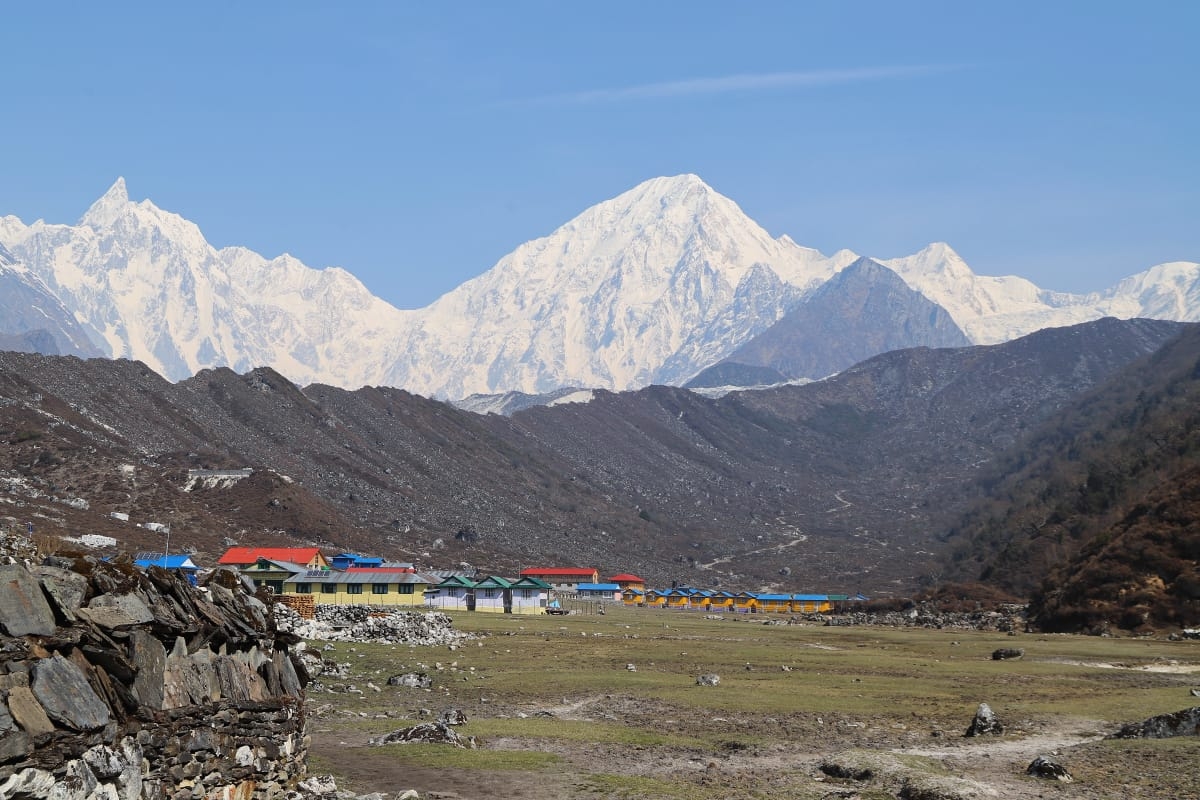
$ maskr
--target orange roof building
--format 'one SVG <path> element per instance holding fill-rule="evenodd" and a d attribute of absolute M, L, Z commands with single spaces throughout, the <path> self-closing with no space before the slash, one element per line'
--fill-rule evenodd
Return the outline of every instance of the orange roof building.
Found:
<path fill-rule="evenodd" d="M 326 569 L 330 566 L 319 549 L 314 547 L 302 548 L 238 547 L 231 547 L 218 559 L 218 564 L 239 567 L 254 565 L 261 559 L 277 562 L 282 562 L 300 565 L 310 569 Z"/>
<path fill-rule="evenodd" d="M 627 573 L 622 573 L 612 576 L 606 580 L 609 582 L 618 584 L 622 590 L 629 589 L 636 589 L 645 590 L 645 580 L 633 574 Z"/>
<path fill-rule="evenodd" d="M 523 569 L 520 574 L 521 578 L 529 577 L 536 578 L 550 584 L 553 589 L 572 589 L 583 583 L 599 583 L 599 571 L 595 569 L 576 568 L 538 567 Z"/>

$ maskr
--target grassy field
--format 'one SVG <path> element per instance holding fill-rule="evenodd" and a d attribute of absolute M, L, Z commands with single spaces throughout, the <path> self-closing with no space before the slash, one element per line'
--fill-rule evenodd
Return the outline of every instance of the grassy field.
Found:
<path fill-rule="evenodd" d="M 1054 797 L 1185 797 L 1200 757 L 1197 737 L 1161 742 L 1097 741 L 1124 723 L 1199 704 L 1188 689 L 1200 685 L 1200 644 L 1185 642 L 1048 635 L 765 624 L 761 617 L 708 619 L 702 614 L 651 609 L 617 609 L 603 616 L 525 617 L 465 613 L 454 615 L 456 627 L 481 637 L 458 649 L 338 643 L 325 657 L 351 665 L 351 678 L 330 681 L 335 690 L 352 683 L 358 692 L 312 692 L 313 770 L 331 772 L 354 791 L 442 791 L 466 798 L 518 792 L 520 797 L 717 798 L 891 797 L 918 780 L 962 782 L 926 796 L 967 797 L 973 780 L 1006 798 L 1052 791 Z M 460 733 L 478 738 L 480 749 L 464 751 L 437 745 L 369 746 L 367 740 L 453 706 L 469 717 Z M 817 765 L 846 753 L 887 755 L 870 781 L 844 783 L 824 777 Z M 1024 766 L 1042 750 L 1059 750 L 1078 780 L 1061 786 L 1023 777 Z M 982 740 L 962 737 L 980 701 L 988 703 L 1006 725 L 1006 735 Z M 429 672 L 435 683 L 430 691 L 385 686 L 388 676 L 413 670 Z M 1025 649 L 1019 661 L 993 661 L 990 653 L 1001 646 Z M 717 672 L 719 686 L 698 686 L 696 677 Z M 1114 785 L 1114 772 L 1125 770 L 1127 781 Z M 1184 776 L 1173 778 L 1170 765 L 1178 763 Z"/>

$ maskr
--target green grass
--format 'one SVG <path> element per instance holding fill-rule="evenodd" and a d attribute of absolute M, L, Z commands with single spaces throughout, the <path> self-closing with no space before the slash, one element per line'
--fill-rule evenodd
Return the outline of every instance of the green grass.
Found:
<path fill-rule="evenodd" d="M 461 733 L 478 737 L 483 749 L 464 751 L 429 744 L 378 747 L 379 757 L 436 769 L 563 771 L 602 796 L 651 798 L 708 797 L 709 787 L 671 775 L 647 775 L 631 769 L 615 754 L 612 766 L 576 759 L 574 754 L 634 752 L 661 762 L 783 750 L 862 746 L 854 738 L 911 743 L 937 729 L 952 737 L 966 728 L 979 702 L 987 702 L 1016 735 L 1056 720 L 1090 733 L 1114 731 L 1122 723 L 1189 706 L 1185 688 L 1200 683 L 1200 676 L 1105 668 L 1103 664 L 1137 666 L 1200 662 L 1194 644 L 1146 640 L 976 632 L 761 624 L 763 619 L 708 621 L 703 614 L 649 609 L 619 609 L 603 616 L 525 617 L 462 613 L 454 615 L 456 627 L 484 637 L 457 650 L 340 643 L 325 656 L 352 664 L 351 682 L 365 689 L 368 679 L 383 689 L 379 693 L 314 695 L 309 702 L 369 715 L 390 714 L 387 720 L 325 714 L 314 725 L 364 738 L 418 722 L 417 709 L 462 708 L 469 718 Z M 434 679 L 433 692 L 386 687 L 388 676 L 411 670 L 426 670 Z M 737 790 L 738 797 L 805 796 L 807 789 L 770 789 L 761 775 Z M 991 661 L 991 652 L 1002 647 L 1023 647 L 1025 656 L 1015 661 Z M 696 676 L 711 671 L 722 676 L 717 687 L 696 686 Z M 503 742 L 503 749 L 489 750 L 489 742 Z"/>

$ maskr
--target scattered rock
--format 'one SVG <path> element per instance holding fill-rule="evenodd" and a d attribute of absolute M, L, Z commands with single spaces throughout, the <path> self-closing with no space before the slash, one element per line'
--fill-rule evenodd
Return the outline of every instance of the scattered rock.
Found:
<path fill-rule="evenodd" d="M 435 722 L 422 723 L 395 731 L 378 738 L 371 739 L 370 743 L 376 746 L 397 743 L 436 743 L 447 744 L 460 749 L 475 749 L 476 742 L 474 737 L 463 737 L 447 725 L 439 721 Z"/>
<path fill-rule="evenodd" d="M 456 708 L 445 709 L 439 716 L 438 721 L 441 725 L 456 726 L 467 724 L 467 717 L 464 712 Z"/>
<path fill-rule="evenodd" d="M 428 674 L 412 672 L 389 677 L 387 681 L 387 686 L 397 686 L 422 689 L 428 689 L 432 687 L 432 679 Z"/>
<path fill-rule="evenodd" d="M 987 703 L 980 703 L 970 726 L 963 736 L 970 737 L 985 735 L 1002 735 L 1005 727 Z"/>
<path fill-rule="evenodd" d="M 1026 774 L 1034 777 L 1055 780 L 1065 783 L 1072 782 L 1073 778 L 1063 765 L 1045 756 L 1039 756 L 1026 768 Z"/>
<path fill-rule="evenodd" d="M 457 645 L 473 636 L 453 628 L 451 617 L 440 612 L 397 611 L 383 615 L 378 615 L 378 610 L 364 605 L 317 605 L 315 619 L 305 619 L 293 610 L 278 603 L 274 609 L 277 625 L 281 631 L 292 633 L 303 639 L 331 642 L 374 642 L 386 644 L 406 644 L 422 646 L 444 646 Z"/>
<path fill-rule="evenodd" d="M 696 685 L 707 686 L 717 686 L 720 682 L 720 676 L 715 673 L 709 673 L 698 676 L 696 680 Z"/>

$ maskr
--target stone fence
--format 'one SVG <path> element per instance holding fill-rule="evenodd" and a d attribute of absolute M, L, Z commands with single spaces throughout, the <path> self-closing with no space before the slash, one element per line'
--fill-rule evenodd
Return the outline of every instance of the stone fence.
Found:
<path fill-rule="evenodd" d="M 218 569 L 200 589 L 157 566 L 143 573 L 125 559 L 112 564 L 81 556 L 52 558 L 39 565 L 16 563 L 0 565 L 0 798 L 16 800 L 267 800 L 286 797 L 304 775 L 307 741 L 304 730 L 304 666 L 287 650 L 297 637 L 277 631 L 272 612 L 234 572 Z"/>

